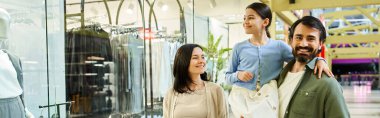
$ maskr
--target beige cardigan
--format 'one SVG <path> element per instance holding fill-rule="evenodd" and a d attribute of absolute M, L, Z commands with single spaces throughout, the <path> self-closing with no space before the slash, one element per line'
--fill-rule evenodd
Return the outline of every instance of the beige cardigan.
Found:
<path fill-rule="evenodd" d="M 208 113 L 207 118 L 227 118 L 228 116 L 228 108 L 224 93 L 222 88 L 218 85 L 214 83 L 210 82 L 205 82 L 206 96 L 206 100 L 208 109 Z M 163 112 L 164 118 L 173 118 L 174 105 L 175 107 L 178 94 L 178 93 L 175 92 L 173 88 L 172 88 L 170 89 L 169 89 L 164 99 L 163 106 Z"/>

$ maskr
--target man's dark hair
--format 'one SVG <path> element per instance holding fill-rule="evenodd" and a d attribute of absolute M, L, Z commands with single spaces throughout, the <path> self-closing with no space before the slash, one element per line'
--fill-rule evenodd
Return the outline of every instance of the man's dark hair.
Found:
<path fill-rule="evenodd" d="M 271 24 L 272 18 L 272 14 L 271 10 L 266 4 L 258 2 L 255 2 L 251 4 L 246 7 L 246 9 L 250 8 L 251 9 L 258 13 L 259 16 L 264 20 L 266 18 L 270 19 L 269 20 L 269 23 L 265 28 L 266 33 L 269 38 L 270 38 L 270 34 L 268 29 Z"/>
<path fill-rule="evenodd" d="M 323 43 L 324 43 L 327 36 L 325 27 L 323 26 L 322 22 L 318 19 L 312 16 L 305 16 L 295 22 L 290 28 L 289 31 L 289 40 L 292 40 L 294 33 L 294 31 L 298 24 L 302 23 L 303 25 L 318 29 L 320 32 L 320 42 Z"/>
<path fill-rule="evenodd" d="M 173 70 L 173 74 L 175 79 L 174 82 L 174 86 L 173 88 L 176 92 L 181 93 L 189 92 L 194 91 L 190 89 L 190 84 L 193 83 L 193 82 L 190 77 L 189 72 L 189 67 L 192 55 L 194 48 L 198 47 L 202 49 L 203 50 L 201 46 L 196 44 L 185 44 L 178 49 L 174 60 Z M 201 73 L 201 79 L 205 81 L 209 81 L 207 79 L 207 74 L 205 71 L 202 75 Z"/>

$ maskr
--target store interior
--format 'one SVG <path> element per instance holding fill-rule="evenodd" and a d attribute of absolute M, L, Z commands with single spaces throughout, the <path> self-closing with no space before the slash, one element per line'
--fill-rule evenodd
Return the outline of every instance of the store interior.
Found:
<path fill-rule="evenodd" d="M 328 30 L 328 38 L 323 47 L 323 51 L 319 56 L 324 58 L 328 65 L 343 88 L 346 101 L 352 118 L 380 118 L 380 35 L 378 30 L 380 25 L 380 1 L 368 0 L 338 0 L 334 1 L 326 0 L 315 1 L 301 0 L 157 0 L 20 0 L 11 1 L 0 0 L 0 8 L 7 10 L 11 17 L 11 37 L 8 43 L 8 50 L 13 52 L 21 58 L 24 72 L 24 90 L 26 107 L 37 117 L 104 118 L 151 118 L 162 117 L 162 102 L 167 90 L 172 86 L 173 80 L 172 69 L 175 53 L 182 44 L 195 43 L 208 48 L 216 48 L 216 51 L 233 48 L 235 44 L 248 39 L 249 35 L 245 34 L 242 25 L 245 7 L 254 2 L 262 2 L 271 6 L 274 15 L 270 31 L 274 39 L 288 42 L 288 28 L 295 21 L 303 16 L 311 15 L 320 19 Z M 228 95 L 229 86 L 225 85 L 224 76 L 231 53 L 227 51 L 213 57 L 207 57 L 207 70 L 210 80 L 222 86 Z M 218 63 L 217 59 L 223 59 L 222 63 Z"/>

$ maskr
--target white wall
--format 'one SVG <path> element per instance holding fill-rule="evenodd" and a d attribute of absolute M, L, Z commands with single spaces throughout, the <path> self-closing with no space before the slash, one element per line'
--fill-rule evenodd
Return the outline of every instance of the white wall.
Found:
<path fill-rule="evenodd" d="M 227 25 L 229 26 L 229 47 L 231 48 L 237 43 L 241 42 L 241 41 L 249 39 L 250 35 L 245 34 L 245 32 L 243 28 L 243 26 L 240 22 L 239 24 L 231 24 Z"/>
<path fill-rule="evenodd" d="M 214 39 L 215 43 L 217 39 L 219 36 L 222 36 L 222 38 L 219 45 L 219 48 L 227 48 L 228 46 L 228 41 L 229 35 L 228 31 L 229 33 L 228 25 L 225 24 L 213 18 L 210 18 L 209 26 L 210 28 L 209 27 L 210 32 L 214 35 Z"/>

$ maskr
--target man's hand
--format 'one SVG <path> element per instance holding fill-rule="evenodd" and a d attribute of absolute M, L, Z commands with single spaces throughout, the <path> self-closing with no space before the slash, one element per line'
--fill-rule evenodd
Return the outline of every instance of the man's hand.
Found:
<path fill-rule="evenodd" d="M 328 66 L 324 60 L 318 60 L 314 69 L 314 74 L 316 74 L 318 70 L 318 79 L 321 78 L 322 75 L 322 71 L 326 73 L 329 77 L 333 77 L 334 76 L 330 69 L 329 70 Z"/>
<path fill-rule="evenodd" d="M 253 77 L 253 74 L 251 72 L 245 71 L 238 71 L 237 75 L 239 80 L 246 82 L 250 81 Z"/>

